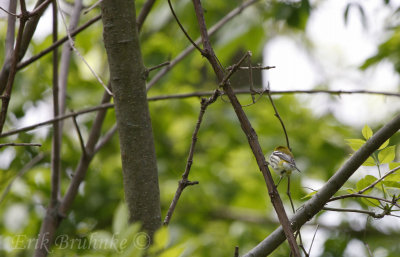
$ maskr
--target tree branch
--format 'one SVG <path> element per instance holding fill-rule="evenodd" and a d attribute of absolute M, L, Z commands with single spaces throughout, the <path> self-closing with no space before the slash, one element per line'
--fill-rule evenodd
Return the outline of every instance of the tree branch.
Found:
<path fill-rule="evenodd" d="M 228 80 L 222 86 L 230 101 L 240 122 L 243 131 L 247 137 L 250 146 L 257 161 L 257 163 L 263 175 L 275 210 L 278 216 L 278 218 L 284 229 L 290 248 L 295 257 L 300 257 L 300 252 L 293 234 L 293 231 L 290 224 L 282 202 L 275 186 L 270 172 L 260 145 L 257 139 L 257 135 L 255 131 L 252 127 L 239 102 Z M 224 71 L 214 52 L 210 42 L 205 22 L 203 11 L 200 0 L 193 0 L 193 3 L 195 10 L 201 34 L 204 49 L 203 50 L 203 55 L 207 58 L 213 69 L 219 81 L 222 82 L 225 76 Z"/>
<path fill-rule="evenodd" d="M 178 55 L 175 59 L 170 62 L 170 64 L 158 72 L 147 84 L 147 90 L 149 90 L 156 83 L 171 69 L 182 60 L 196 48 L 192 45 L 190 45 Z M 213 26 L 212 26 L 208 32 L 210 36 L 214 34 L 222 27 L 228 22 L 239 14 L 246 8 L 250 6 L 260 0 L 248 0 L 230 12 L 218 22 Z M 199 38 L 194 41 L 197 45 L 201 43 L 201 38 Z M 213 93 L 209 94 L 210 95 Z"/>
<path fill-rule="evenodd" d="M 321 210 L 329 200 L 344 184 L 355 171 L 364 163 L 366 159 L 384 143 L 388 139 L 400 129 L 400 115 L 397 115 L 394 119 L 389 122 L 376 133 L 357 151 L 348 159 L 345 163 L 327 182 L 310 200 L 305 203 L 301 209 L 297 211 L 293 218 L 290 221 L 296 231 L 298 229 L 303 225 Z M 254 248 L 244 255 L 244 257 L 266 256 L 271 253 L 285 240 L 285 235 L 281 226 Z"/>
<path fill-rule="evenodd" d="M 51 52 L 56 48 L 68 41 L 68 36 L 66 36 L 55 42 L 50 46 L 46 49 L 42 51 L 38 54 L 33 56 L 25 61 L 18 63 L 17 68 L 18 70 L 24 68 L 30 64 Z M 98 15 L 70 33 L 70 36 L 73 37 L 75 36 L 93 24 L 101 19 L 101 15 Z"/>
<path fill-rule="evenodd" d="M 178 201 L 183 191 L 187 186 L 192 185 L 198 184 L 197 181 L 192 182 L 188 180 L 189 173 L 193 162 L 193 158 L 195 146 L 197 141 L 197 137 L 203 117 L 206 110 L 209 105 L 215 102 L 220 94 L 220 90 L 215 90 L 213 95 L 208 99 L 203 98 L 201 101 L 201 106 L 197 122 L 194 131 L 192 135 L 192 140 L 188 156 L 186 167 L 184 172 L 182 176 L 182 180 L 179 181 L 177 190 L 169 208 L 163 224 L 168 225 L 169 223 Z"/>
<path fill-rule="evenodd" d="M 136 21 L 138 30 L 140 32 L 144 22 L 153 6 L 156 0 L 147 0 L 144 4 L 138 16 Z"/>

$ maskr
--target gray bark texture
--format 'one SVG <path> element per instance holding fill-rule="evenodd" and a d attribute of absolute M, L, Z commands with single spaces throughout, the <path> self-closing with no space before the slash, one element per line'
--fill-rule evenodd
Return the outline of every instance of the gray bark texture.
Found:
<path fill-rule="evenodd" d="M 104 0 L 101 7 L 104 29 L 103 34 L 105 47 L 107 52 L 110 69 L 110 78 L 115 105 L 115 109 L 120 142 L 125 196 L 130 214 L 130 222 L 141 222 L 143 230 L 147 231 L 150 236 L 161 226 L 160 195 L 159 189 L 155 150 L 146 92 L 145 75 L 145 69 L 141 54 L 135 14 L 135 0 Z"/>

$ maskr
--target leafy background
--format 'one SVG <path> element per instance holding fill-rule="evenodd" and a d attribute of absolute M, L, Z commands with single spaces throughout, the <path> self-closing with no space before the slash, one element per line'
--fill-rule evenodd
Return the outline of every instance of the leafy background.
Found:
<path fill-rule="evenodd" d="M 201 127 L 193 165 L 189 179 L 199 181 L 199 185 L 187 188 L 182 195 L 169 227 L 158 232 L 151 254 L 161 256 L 232 256 L 236 245 L 240 246 L 240 252 L 244 253 L 262 240 L 279 225 L 268 197 L 266 187 L 234 113 L 227 99 L 222 97 L 208 109 Z M 7 138 L 1 142 L 39 142 L 43 147 L 1 148 L 0 188 L 3 192 L 15 177 L 11 190 L 0 204 L 0 256 L 32 256 L 32 248 L 17 249 L 17 242 L 8 240 L 18 235 L 36 239 L 50 194 L 51 127 L 46 127 Z M 49 256 L 119 256 L 121 252 L 127 256 L 137 256 L 141 254 L 138 225 L 127 226 L 123 192 L 118 137 L 114 136 L 113 140 L 98 153 L 91 164 L 85 181 L 67 219 L 63 221 L 58 233 L 72 239 L 88 239 L 94 235 L 107 239 L 118 233 L 121 239 L 138 240 L 132 248 L 102 250 L 69 244 L 66 249 L 55 249 Z M 295 157 L 303 173 L 292 176 L 291 192 L 296 207 L 300 207 L 312 189 L 317 190 L 337 169 L 352 152 L 345 139 L 363 139 L 361 129 L 342 124 L 329 112 L 319 117 L 294 95 L 285 95 L 273 98 L 286 125 Z M 310 4 L 307 0 L 297 1 L 262 1 L 247 9 L 212 37 L 218 57 L 225 66 L 231 65 L 248 50 L 253 51 L 252 63 L 261 63 L 263 48 L 270 38 L 266 30 L 270 27 L 290 36 L 303 35 L 309 18 L 319 1 Z M 398 219 L 391 217 L 376 221 L 361 214 L 343 214 L 323 212 L 303 228 L 305 247 L 309 247 L 316 225 L 320 224 L 311 256 L 348 256 L 349 248 L 366 250 L 365 242 L 376 256 L 395 256 L 400 250 L 397 241 L 400 227 Z M 165 215 L 185 166 L 192 133 L 200 110 L 199 98 L 191 98 L 149 102 L 155 139 L 161 192 L 162 214 Z M 35 122 L 51 114 L 51 56 L 46 56 L 18 73 L 5 131 Z M 141 35 L 141 46 L 145 64 L 150 67 L 175 57 L 189 44 L 170 14 L 166 1 L 157 1 L 144 26 Z M 216 80 L 209 66 L 198 53 L 192 53 L 175 67 L 148 92 L 150 96 L 213 90 L 216 86 Z M 69 110 L 78 110 L 99 104 L 103 89 L 74 54 L 69 76 L 67 105 Z M 257 103 L 244 109 L 257 133 L 264 151 L 267 155 L 277 145 L 285 143 L 284 135 L 267 97 L 263 95 Z M 99 21 L 76 37 L 76 46 L 99 74 L 106 80 L 108 75 L 106 57 L 102 40 L 102 26 Z M 62 147 L 63 191 L 67 188 L 69 181 L 68 174 L 75 169 L 81 153 L 78 139 L 71 121 L 66 120 Z M 377 47 L 377 54 L 367 59 L 360 69 L 364 70 L 384 60 L 389 60 L 399 73 L 399 26 L 387 28 L 388 38 Z M 238 5 L 241 1 L 204 1 L 204 7 L 208 25 L 216 23 L 221 17 Z M 191 1 L 175 1 L 175 9 L 189 34 L 194 38 L 199 36 Z M 365 175 L 377 176 L 376 167 L 361 167 L 346 187 L 357 189 Z M 36 37 L 29 49 L 29 56 L 37 53 L 51 44 L 51 34 Z M 80 116 L 78 122 L 85 138 L 93 122 L 94 113 Z M 248 73 L 240 72 L 232 78 L 235 88 L 248 88 Z M 20 178 L 16 175 L 29 161 L 40 153 L 44 154 L 43 159 Z M 340 207 L 377 208 L 350 198 L 336 205 Z M 394 162 L 400 137 L 397 133 L 390 141 L 392 158 L 389 162 Z M 114 112 L 109 110 L 103 132 L 112 127 L 115 122 Z M 0 52 L 4 52 L 6 26 L 0 26 Z M 284 243 L 272 256 L 288 256 L 289 248 Z M 279 188 L 288 211 L 291 207 L 285 194 L 286 181 Z M 81 18 L 81 25 L 100 11 L 96 9 Z M 255 86 L 261 88 L 261 72 L 255 71 Z M 251 103 L 251 97 L 241 95 L 239 99 L 243 105 Z M 391 184 L 391 194 L 398 194 L 398 185 Z M 144 1 L 135 1 L 139 11 Z M 382 125 L 378 123 L 371 127 L 375 131 Z M 396 7 L 393 3 L 393 15 L 398 15 Z M 379 167 L 387 170 L 388 162 Z M 339 97 L 332 96 L 333 101 L 340 101 Z M 84 1 L 88 5 L 96 1 Z"/>

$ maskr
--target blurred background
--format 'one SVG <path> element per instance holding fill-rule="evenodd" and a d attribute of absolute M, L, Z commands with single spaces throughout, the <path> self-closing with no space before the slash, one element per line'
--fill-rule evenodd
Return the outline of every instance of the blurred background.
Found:
<path fill-rule="evenodd" d="M 395 116 L 400 106 L 399 96 L 388 96 L 381 94 L 357 94 L 352 91 L 371 91 L 399 93 L 400 51 L 400 1 L 386 0 L 346 1 L 322 0 L 280 1 L 258 1 L 246 8 L 211 37 L 216 54 L 225 67 L 235 64 L 247 51 L 253 52 L 251 63 L 277 67 L 269 71 L 253 71 L 254 87 L 264 90 L 269 83 L 271 91 L 290 91 L 273 96 L 274 102 L 285 124 L 296 161 L 302 173 L 293 173 L 291 181 L 291 194 L 297 209 L 308 199 L 307 195 L 321 187 L 353 152 L 345 139 L 363 139 L 361 131 L 366 124 L 376 131 Z M 243 255 L 271 233 L 279 224 L 269 199 L 265 183 L 227 97 L 223 96 L 208 108 L 201 126 L 189 180 L 200 181 L 199 185 L 188 187 L 183 193 L 167 231 L 161 235 L 167 248 L 160 256 L 233 256 L 235 245 Z M 43 147 L 0 148 L 0 188 L 2 196 L 0 204 L 0 256 L 32 256 L 32 249 L 15 246 L 15 235 L 37 236 L 50 196 L 50 165 L 52 126 L 46 126 L 5 138 L 0 142 L 39 142 Z M 358 213 L 321 212 L 302 228 L 303 244 L 308 250 L 319 224 L 310 256 L 368 256 L 371 252 L 374 257 L 398 256 L 399 249 L 400 221 L 398 217 L 386 217 L 378 220 Z M 115 232 L 115 222 L 122 216 L 123 191 L 118 136 L 114 136 L 93 159 L 71 211 L 58 230 L 58 234 L 80 239 L 101 231 L 106 237 Z M 200 108 L 200 98 L 190 98 L 149 101 L 157 154 L 163 218 L 167 211 L 185 167 L 192 135 Z M 52 117 L 52 64 L 50 54 L 18 72 L 4 132 L 47 120 Z M 190 44 L 172 17 L 166 1 L 157 1 L 141 30 L 141 47 L 145 65 L 151 67 L 175 58 Z M 154 84 L 148 92 L 149 97 L 198 92 L 210 92 L 218 86 L 210 66 L 198 52 L 192 52 Z M 269 155 L 275 146 L 285 144 L 285 136 L 265 93 L 254 105 L 250 95 L 242 94 L 239 99 L 257 134 L 264 153 Z M 67 109 L 76 111 L 99 104 L 104 90 L 77 55 L 73 54 L 68 78 Z M 76 47 L 104 82 L 108 80 L 108 66 L 102 38 L 102 25 L 100 20 L 76 36 Z M 66 119 L 62 150 L 62 188 L 64 193 L 81 155 L 79 140 L 72 121 Z M 33 56 L 51 45 L 51 11 L 47 10 L 39 23 L 25 58 Z M 213 25 L 244 1 L 204 0 L 203 5 L 208 27 Z M 177 0 L 172 2 L 182 23 L 193 39 L 199 35 L 191 0 Z M 367 175 L 378 177 L 389 169 L 388 163 L 377 166 L 361 167 L 342 189 L 357 189 L 357 183 Z M 49 256 L 118 256 L 113 250 L 103 252 L 76 246 L 55 250 Z M 331 203 L 335 207 L 379 211 L 379 209 L 356 199 L 347 199 Z M 231 76 L 234 89 L 249 89 L 249 71 L 242 70 Z M 95 114 L 90 112 L 77 118 L 84 140 L 88 136 Z M 0 53 L 4 53 L 7 22 L 4 12 L 0 11 Z M 109 110 L 103 128 L 103 135 L 115 124 L 114 111 Z M 291 211 L 284 180 L 278 188 L 289 215 Z M 68 20 L 74 1 L 61 1 L 61 7 Z M 284 243 L 271 256 L 289 256 L 289 247 Z M 351 94 L 292 92 L 292 90 L 346 91 Z M 99 7 L 80 17 L 82 24 L 100 13 Z M 37 162 L 21 176 L 17 174 L 35 157 Z M 400 137 L 397 133 L 390 141 L 391 146 L 398 145 Z M 60 37 L 66 33 L 60 17 L 59 27 Z M 137 13 L 141 10 L 144 0 L 137 0 Z M 392 194 L 399 195 L 397 183 L 391 190 Z M 28 0 L 28 8 L 32 11 L 35 1 Z M 87 8 L 97 1 L 82 1 Z M 6 9 L 9 2 L 2 0 L 0 6 Z M 157 71 L 150 73 L 149 82 L 155 78 Z M 4 54 L 0 54 L 0 62 L 4 63 Z M 398 162 L 398 148 L 394 157 Z M 280 178 L 274 173 L 275 182 Z M 382 192 L 372 192 L 382 196 Z"/>

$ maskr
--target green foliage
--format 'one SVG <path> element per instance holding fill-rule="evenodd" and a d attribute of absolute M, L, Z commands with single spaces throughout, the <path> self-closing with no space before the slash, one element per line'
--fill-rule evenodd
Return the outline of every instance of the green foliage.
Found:
<path fill-rule="evenodd" d="M 366 69 L 384 60 L 388 60 L 394 64 L 394 67 L 397 72 L 400 73 L 400 54 L 398 50 L 398 48 L 400 44 L 400 27 L 395 27 L 397 28 L 394 28 L 391 36 L 388 40 L 379 45 L 377 53 L 373 56 L 369 58 L 362 64 L 360 68 L 362 69 Z"/>
<path fill-rule="evenodd" d="M 147 237 L 139 232 L 139 224 L 128 225 L 126 205 L 121 204 L 124 198 L 119 147 L 117 135 L 97 153 L 92 161 L 70 212 L 57 231 L 58 235 L 74 240 L 75 244 L 69 243 L 67 249 L 54 248 L 51 256 L 140 256 L 147 250 L 150 256 L 233 256 L 234 246 L 239 245 L 241 254 L 252 248 L 278 226 L 273 210 L 264 181 L 234 112 L 225 95 L 208 108 L 201 125 L 189 179 L 201 182 L 185 189 L 179 201 L 169 227 L 160 229 L 155 235 L 154 244 L 146 249 Z M 327 181 L 347 157 L 348 150 L 343 142 L 343 138 L 354 138 L 357 134 L 353 129 L 342 125 L 330 114 L 317 117 L 294 96 L 287 95 L 273 98 L 286 126 L 297 165 L 304 172 L 292 174 L 291 193 L 297 208 L 316 192 L 307 191 L 308 179 Z M 0 171 L 0 191 L 3 192 L 12 179 L 16 179 L 9 193 L 1 204 L 0 215 L 2 219 L 17 206 L 24 206 L 23 220 L 16 229 L 5 222 L 0 222 L 0 232 L 3 238 L 12 238 L 17 234 L 36 239 L 50 195 L 51 144 L 52 128 L 46 127 L 23 133 L 1 141 L 40 142 L 43 147 L 11 148 L 14 155 L 8 169 Z M 303 33 L 312 10 L 309 1 L 271 1 L 267 4 L 263 1 L 245 10 L 211 38 L 223 66 L 230 66 L 248 50 L 253 52 L 252 63 L 261 62 L 263 47 L 271 31 L 284 27 L 286 31 Z M 177 183 L 184 171 L 192 135 L 200 108 L 200 98 L 188 98 L 149 102 L 155 139 L 161 194 L 162 213 L 164 217 L 177 188 Z M 171 16 L 165 1 L 157 1 L 144 25 L 141 34 L 141 44 L 145 65 L 150 67 L 176 57 L 189 44 Z M 44 105 L 51 109 L 51 56 L 46 57 L 19 72 L 14 86 L 10 112 L 5 131 L 21 126 L 20 121 L 32 108 Z M 149 96 L 175 94 L 216 89 L 217 85 L 212 70 L 199 53 L 192 53 L 175 67 L 149 91 Z M 67 110 L 78 110 L 99 104 L 103 89 L 78 58 L 73 54 L 68 83 Z M 280 125 L 266 96 L 262 96 L 258 102 L 245 108 L 265 154 L 270 154 L 275 146 L 285 144 L 285 138 Z M 99 22 L 76 36 L 76 46 L 106 82 L 108 77 L 106 57 L 102 42 L 102 26 Z M 70 182 L 69 174 L 73 174 L 82 155 L 76 131 L 71 121 L 66 119 L 63 135 L 61 193 L 65 193 Z M 238 1 L 205 1 L 204 6 L 208 26 L 212 26 L 237 5 Z M 399 141 L 398 137 L 386 142 L 363 165 L 389 164 L 390 169 L 395 168 L 395 146 Z M 176 12 L 190 35 L 195 39 L 199 34 L 190 1 L 175 1 Z M 323 256 L 342 256 L 348 239 L 334 233 L 326 242 Z M 365 193 L 382 194 L 382 189 L 393 196 L 398 188 L 399 174 L 395 173 Z M 85 142 L 96 115 L 92 113 L 79 116 L 77 120 Z M 353 193 L 372 184 L 379 176 L 366 175 L 346 189 Z M 8 250 L 0 249 L 0 256 L 32 256 L 34 248 L 14 249 L 10 243 Z M 366 125 L 362 131 L 363 139 L 346 140 L 355 152 L 374 134 Z M 95 243 L 82 248 L 77 242 L 89 242 L 90 237 L 109 245 L 114 241 L 132 243 L 127 245 L 97 249 Z M 36 39 L 30 47 L 30 54 L 37 54 L 51 44 L 51 35 L 40 40 Z M 15 178 L 19 171 L 39 153 L 44 153 L 44 158 L 20 178 Z M 114 110 L 109 110 L 102 131 L 103 136 L 115 123 Z M 398 49 L 393 42 L 382 48 L 382 58 Z M 272 256 L 289 256 L 289 249 L 283 244 Z M 248 73 L 239 71 L 231 81 L 248 81 Z M 290 203 L 285 195 L 286 185 L 284 180 L 278 189 L 286 206 Z M 0 52 L 4 52 L 5 26 L 0 26 Z M 241 95 L 239 99 L 243 106 L 251 103 L 251 96 Z M 82 17 L 81 24 L 98 13 L 97 9 Z M 145 0 L 137 1 L 139 11 Z M 255 70 L 254 77 L 261 78 L 261 73 Z M 365 207 L 372 203 L 368 201 L 360 203 Z M 152 71 L 149 78 L 153 79 L 157 71 Z M 254 86 L 261 88 L 260 80 Z M 247 83 L 237 83 L 246 88 Z M 9 150 L 2 148 L 0 154 Z M 275 182 L 279 179 L 274 173 Z"/>
<path fill-rule="evenodd" d="M 389 140 L 383 143 L 376 152 L 371 155 L 363 165 L 366 166 L 376 166 L 376 171 L 378 176 L 367 175 L 357 181 L 354 189 L 348 189 L 349 194 L 361 192 L 366 195 L 377 196 L 381 196 L 382 193 L 385 199 L 388 193 L 390 197 L 394 197 L 400 193 L 399 188 L 399 183 L 395 180 L 399 177 L 397 173 L 391 174 L 383 178 L 381 172 L 382 165 L 388 165 L 391 171 L 400 165 L 394 162 L 396 153 L 396 146 L 389 146 Z M 360 201 L 367 206 L 374 207 L 383 207 L 380 201 L 375 199 L 360 197 Z M 350 147 L 356 152 L 366 141 L 362 139 L 346 139 Z M 372 137 L 373 133 L 372 129 L 366 124 L 362 130 L 363 137 L 367 140 Z M 375 182 L 379 179 L 378 183 Z"/>

